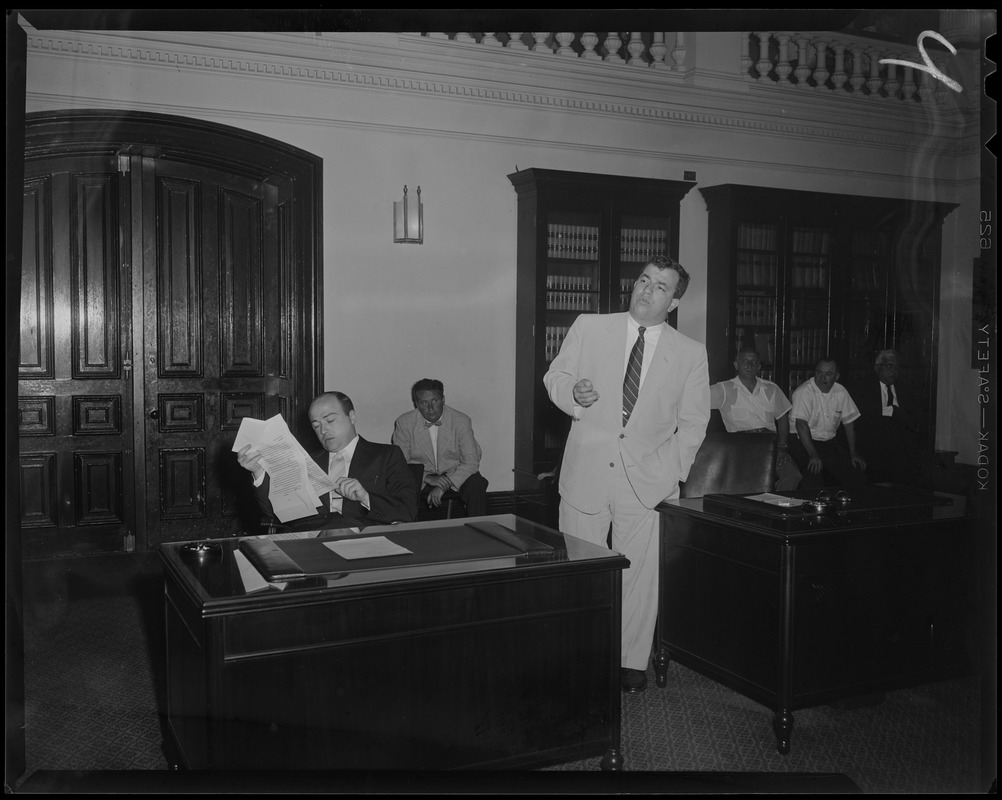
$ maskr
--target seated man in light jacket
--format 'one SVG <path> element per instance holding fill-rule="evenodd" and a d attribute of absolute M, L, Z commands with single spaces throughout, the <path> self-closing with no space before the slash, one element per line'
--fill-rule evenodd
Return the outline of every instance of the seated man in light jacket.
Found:
<path fill-rule="evenodd" d="M 408 463 L 421 464 L 424 468 L 421 498 L 431 507 L 440 507 L 445 491 L 456 490 L 468 516 L 486 515 L 486 493 L 488 482 L 479 472 L 482 451 L 474 435 L 470 417 L 444 404 L 444 388 L 441 381 L 426 378 L 418 381 L 412 386 L 411 395 L 414 409 L 401 415 L 395 422 L 392 442 L 401 449 Z"/>

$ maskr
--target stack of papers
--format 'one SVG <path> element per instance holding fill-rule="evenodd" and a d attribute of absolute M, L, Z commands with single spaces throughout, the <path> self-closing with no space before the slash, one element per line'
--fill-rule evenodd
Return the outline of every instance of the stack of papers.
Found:
<path fill-rule="evenodd" d="M 251 563 L 243 553 L 235 548 L 233 554 L 245 592 L 249 594 L 271 588 L 282 590 L 286 588 L 288 582 L 268 582 Z"/>
<path fill-rule="evenodd" d="M 787 497 L 772 493 L 762 493 L 764 494 L 752 495 L 747 496 L 747 499 L 766 503 L 771 505 L 783 507 L 793 507 L 802 505 L 804 501 L 801 499 Z"/>
<path fill-rule="evenodd" d="M 279 414 L 266 420 L 244 417 L 231 450 L 237 452 L 249 444 L 261 454 L 261 463 L 270 478 L 269 498 L 275 514 L 281 522 L 287 522 L 313 515 L 320 505 L 319 498 L 335 489 L 325 470 L 320 467 L 291 433 L 284 418 Z"/>

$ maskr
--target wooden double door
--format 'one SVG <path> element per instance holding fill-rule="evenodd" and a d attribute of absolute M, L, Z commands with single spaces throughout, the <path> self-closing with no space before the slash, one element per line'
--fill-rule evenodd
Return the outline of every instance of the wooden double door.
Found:
<path fill-rule="evenodd" d="M 230 447 L 242 418 L 283 414 L 297 430 L 303 407 L 320 387 L 319 171 L 319 159 L 286 146 L 232 129 L 157 115 L 82 113 L 28 116 L 25 172 L 18 402 L 22 541 L 24 557 L 154 549 L 160 542 L 230 535 L 254 528 L 258 520 L 247 473 L 238 466 Z"/>

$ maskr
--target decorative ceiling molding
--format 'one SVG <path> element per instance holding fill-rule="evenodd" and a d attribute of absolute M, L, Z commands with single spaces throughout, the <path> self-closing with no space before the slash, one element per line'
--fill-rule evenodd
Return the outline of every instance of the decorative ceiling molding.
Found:
<path fill-rule="evenodd" d="M 958 156 L 978 147 L 931 104 L 904 107 L 873 100 L 806 94 L 774 86 L 748 85 L 744 79 L 734 78 L 735 90 L 705 89 L 690 82 L 654 80 L 631 67 L 612 68 L 597 82 L 593 65 L 577 65 L 567 58 L 531 56 L 504 72 L 498 69 L 498 54 L 491 53 L 490 80 L 484 80 L 481 53 L 471 48 L 450 48 L 450 67 L 457 68 L 456 60 L 470 59 L 468 74 L 442 75 L 422 67 L 441 67 L 442 41 L 429 40 L 438 63 L 418 64 L 421 39 L 405 33 L 407 59 L 383 46 L 352 51 L 340 42 L 324 44 L 311 35 L 316 45 L 309 57 L 302 56 L 303 34 L 265 36 L 253 42 L 276 46 L 250 54 L 248 37 L 228 32 L 214 37 L 223 43 L 218 49 L 206 44 L 214 35 L 201 33 L 198 49 L 184 49 L 181 42 L 151 43 L 148 33 L 141 39 L 95 33 L 41 35 L 36 32 L 28 35 L 28 53 L 62 58 L 125 64 L 135 68 L 203 71 L 279 81 L 295 81 L 401 93 L 617 118 L 631 117 L 644 122 L 747 131 L 754 133 L 895 150 L 927 148 L 931 139 L 941 139 L 943 148 Z M 335 67 L 325 66 L 319 57 L 324 53 L 342 58 L 349 54 L 351 63 Z M 589 81 L 568 79 L 576 66 L 592 68 L 581 71 Z M 290 43 L 301 45 L 295 56 L 290 56 Z M 670 100 L 651 96 L 670 93 Z M 551 85 L 541 86 L 543 74 Z M 829 111 L 835 106 L 834 122 Z"/>

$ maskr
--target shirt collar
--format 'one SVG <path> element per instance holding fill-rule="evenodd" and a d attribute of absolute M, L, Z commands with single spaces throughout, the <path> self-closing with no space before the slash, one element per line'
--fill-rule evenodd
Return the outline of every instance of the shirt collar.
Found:
<path fill-rule="evenodd" d="M 753 394 L 758 392 L 762 386 L 762 379 L 757 376 L 754 390 L 748 390 L 747 388 L 741 380 L 739 376 L 735 376 L 732 380 L 733 384 L 737 387 L 738 391 L 742 391 L 748 394 Z"/>
<path fill-rule="evenodd" d="M 360 436 L 356 435 L 342 450 L 335 453 L 331 453 L 331 456 L 341 455 L 346 462 L 350 461 L 352 457 Z"/>
<path fill-rule="evenodd" d="M 640 324 L 633 318 L 631 314 L 627 313 L 628 331 L 631 335 L 631 339 L 638 335 Z M 663 322 L 653 326 L 645 326 L 645 340 L 648 333 L 655 333 L 659 336 L 666 323 Z"/>

